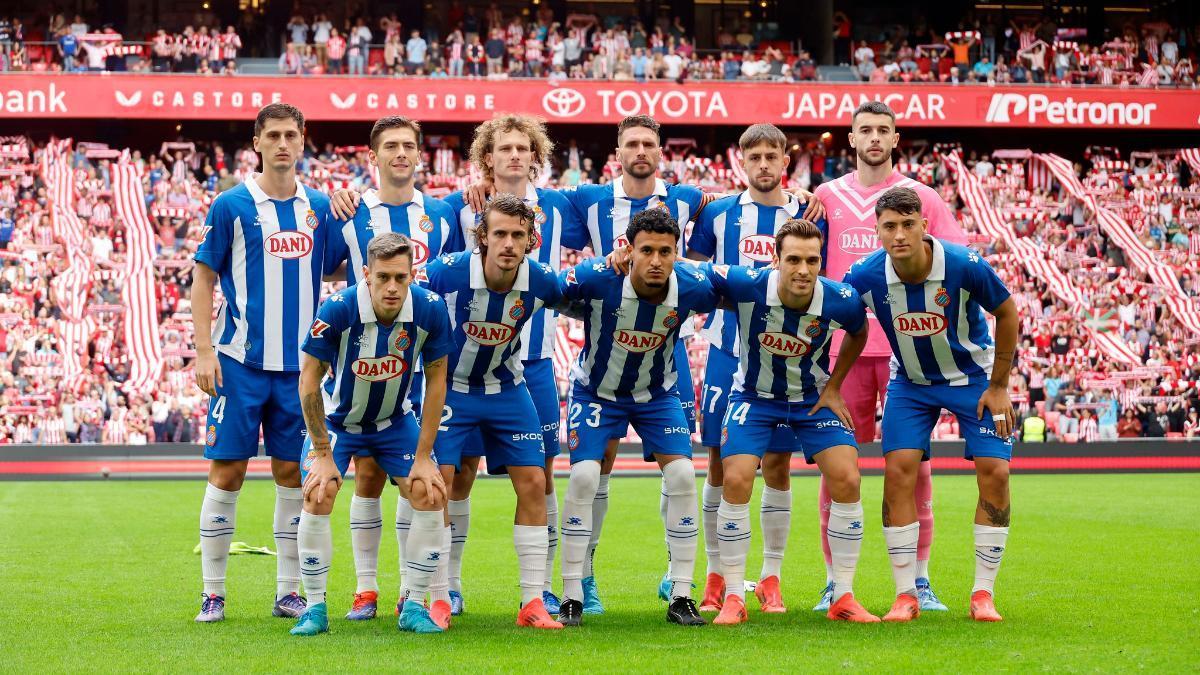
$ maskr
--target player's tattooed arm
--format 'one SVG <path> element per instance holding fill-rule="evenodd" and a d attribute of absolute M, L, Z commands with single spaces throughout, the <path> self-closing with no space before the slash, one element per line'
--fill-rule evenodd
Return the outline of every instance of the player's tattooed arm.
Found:
<path fill-rule="evenodd" d="M 1010 523 L 1011 505 L 1001 509 L 983 499 L 979 499 L 979 507 L 985 512 L 991 525 L 997 527 L 1008 527 Z"/>
<path fill-rule="evenodd" d="M 325 423 L 325 414 L 324 402 L 319 389 L 323 375 L 328 371 L 329 364 L 305 353 L 299 383 L 299 393 L 303 415 L 312 448 L 320 457 L 330 454 L 330 439 Z"/>
<path fill-rule="evenodd" d="M 996 319 L 994 360 L 991 381 L 991 386 L 1007 388 L 1009 377 L 1015 357 L 1016 346 L 1019 335 L 1019 316 L 1015 301 L 1010 297 L 992 312 Z"/>

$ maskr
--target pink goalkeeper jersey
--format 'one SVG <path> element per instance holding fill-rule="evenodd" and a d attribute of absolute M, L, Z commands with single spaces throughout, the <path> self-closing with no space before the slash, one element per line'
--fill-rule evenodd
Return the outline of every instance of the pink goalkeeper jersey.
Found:
<path fill-rule="evenodd" d="M 883 182 L 867 188 L 858 181 L 856 171 L 835 180 L 821 184 L 815 191 L 815 195 L 825 208 L 828 225 L 826 276 L 836 281 L 841 281 L 851 265 L 879 248 L 878 238 L 875 232 L 876 219 L 874 209 L 877 199 L 890 188 L 899 186 L 913 188 L 920 197 L 922 204 L 922 216 L 928 220 L 928 233 L 936 239 L 966 245 L 966 235 L 949 209 L 935 190 L 896 171 Z M 873 313 L 868 310 L 870 336 L 862 356 L 881 357 L 891 356 L 891 348 Z M 830 352 L 833 357 L 839 353 L 843 332 L 835 334 Z"/>

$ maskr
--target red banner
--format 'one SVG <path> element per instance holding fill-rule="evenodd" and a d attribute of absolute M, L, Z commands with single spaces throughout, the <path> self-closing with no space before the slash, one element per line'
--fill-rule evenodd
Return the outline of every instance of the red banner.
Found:
<path fill-rule="evenodd" d="M 1054 87 L 1011 87 L 881 84 L 696 82 L 684 84 L 565 80 L 561 82 L 319 77 L 242 77 L 114 74 L 96 75 L 15 74 L 0 76 L 0 118 L 251 119 L 261 105 L 282 100 L 300 107 L 309 119 L 321 121 L 372 121 L 384 115 L 405 115 L 424 121 L 477 122 L 502 112 L 532 113 L 557 123 L 615 123 L 628 114 L 650 114 L 665 123 L 745 125 L 767 121 L 782 126 L 845 126 L 861 101 L 879 99 L 891 105 L 903 127 L 1046 128 L 1200 130 L 1200 96 L 1191 90 Z"/>

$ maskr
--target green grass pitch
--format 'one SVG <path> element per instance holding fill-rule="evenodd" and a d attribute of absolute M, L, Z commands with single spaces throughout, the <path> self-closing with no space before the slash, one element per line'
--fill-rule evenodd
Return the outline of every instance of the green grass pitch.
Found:
<path fill-rule="evenodd" d="M 725 672 L 865 670 L 1018 671 L 1193 671 L 1200 660 L 1200 597 L 1197 571 L 1200 558 L 1200 475 L 1015 476 L 1013 529 L 998 586 L 998 606 L 1006 621 L 997 625 L 975 625 L 966 612 L 974 564 L 971 531 L 975 487 L 970 476 L 935 476 L 937 528 L 931 569 L 935 587 L 951 612 L 924 614 L 915 624 L 858 626 L 835 623 L 809 611 L 824 580 L 815 509 L 817 482 L 813 477 L 794 478 L 793 526 L 782 579 L 788 614 L 764 616 L 750 599 L 751 621 L 747 626 L 686 628 L 667 624 L 654 590 L 666 564 L 656 478 L 614 478 L 606 530 L 597 557 L 597 575 L 607 614 L 586 619 L 583 629 L 546 633 L 513 627 L 518 598 L 515 556 L 511 547 L 512 492 L 505 481 L 478 482 L 464 572 L 467 611 L 444 636 L 414 636 L 397 632 L 389 605 L 396 597 L 396 544 L 391 529 L 385 526 L 381 558 L 382 618 L 360 624 L 342 620 L 355 586 L 347 523 L 350 490 L 344 491 L 334 516 L 335 558 L 330 584 L 331 634 L 312 638 L 289 637 L 290 620 L 270 617 L 276 562 L 266 555 L 231 558 L 226 622 L 195 625 L 200 585 L 199 557 L 193 554 L 203 482 L 6 483 L 0 495 L 0 670 L 12 672 L 77 671 L 365 671 L 369 670 L 574 672 L 581 671 Z M 855 592 L 870 610 L 882 614 L 890 604 L 893 585 L 879 526 L 880 478 L 866 478 L 862 488 L 869 521 Z M 240 500 L 236 540 L 271 546 L 272 485 L 265 481 L 248 481 Z M 761 541 L 756 533 L 748 570 L 758 572 Z M 395 507 L 391 492 L 384 500 L 385 525 Z M 700 550 L 696 579 L 705 572 Z"/>

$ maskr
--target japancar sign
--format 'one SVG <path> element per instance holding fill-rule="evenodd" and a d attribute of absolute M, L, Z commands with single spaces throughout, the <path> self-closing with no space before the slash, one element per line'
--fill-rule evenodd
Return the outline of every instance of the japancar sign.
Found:
<path fill-rule="evenodd" d="M 0 118 L 75 118 L 247 120 L 264 104 L 283 100 L 299 106 L 310 120 L 322 121 L 372 121 L 384 115 L 406 115 L 423 121 L 478 122 L 503 112 L 538 114 L 553 123 L 615 123 L 627 115 L 648 114 L 665 123 L 745 126 L 759 121 L 785 126 L 848 126 L 853 110 L 865 100 L 882 100 L 891 106 L 905 127 L 1040 128 L 1200 130 L 1200 96 L 1191 90 L 1058 87 L 992 87 L 984 86 L 743 83 L 739 82 L 639 83 L 566 80 L 552 81 L 349 78 L 242 77 L 112 74 L 85 75 L 9 74 L 0 76 Z"/>

